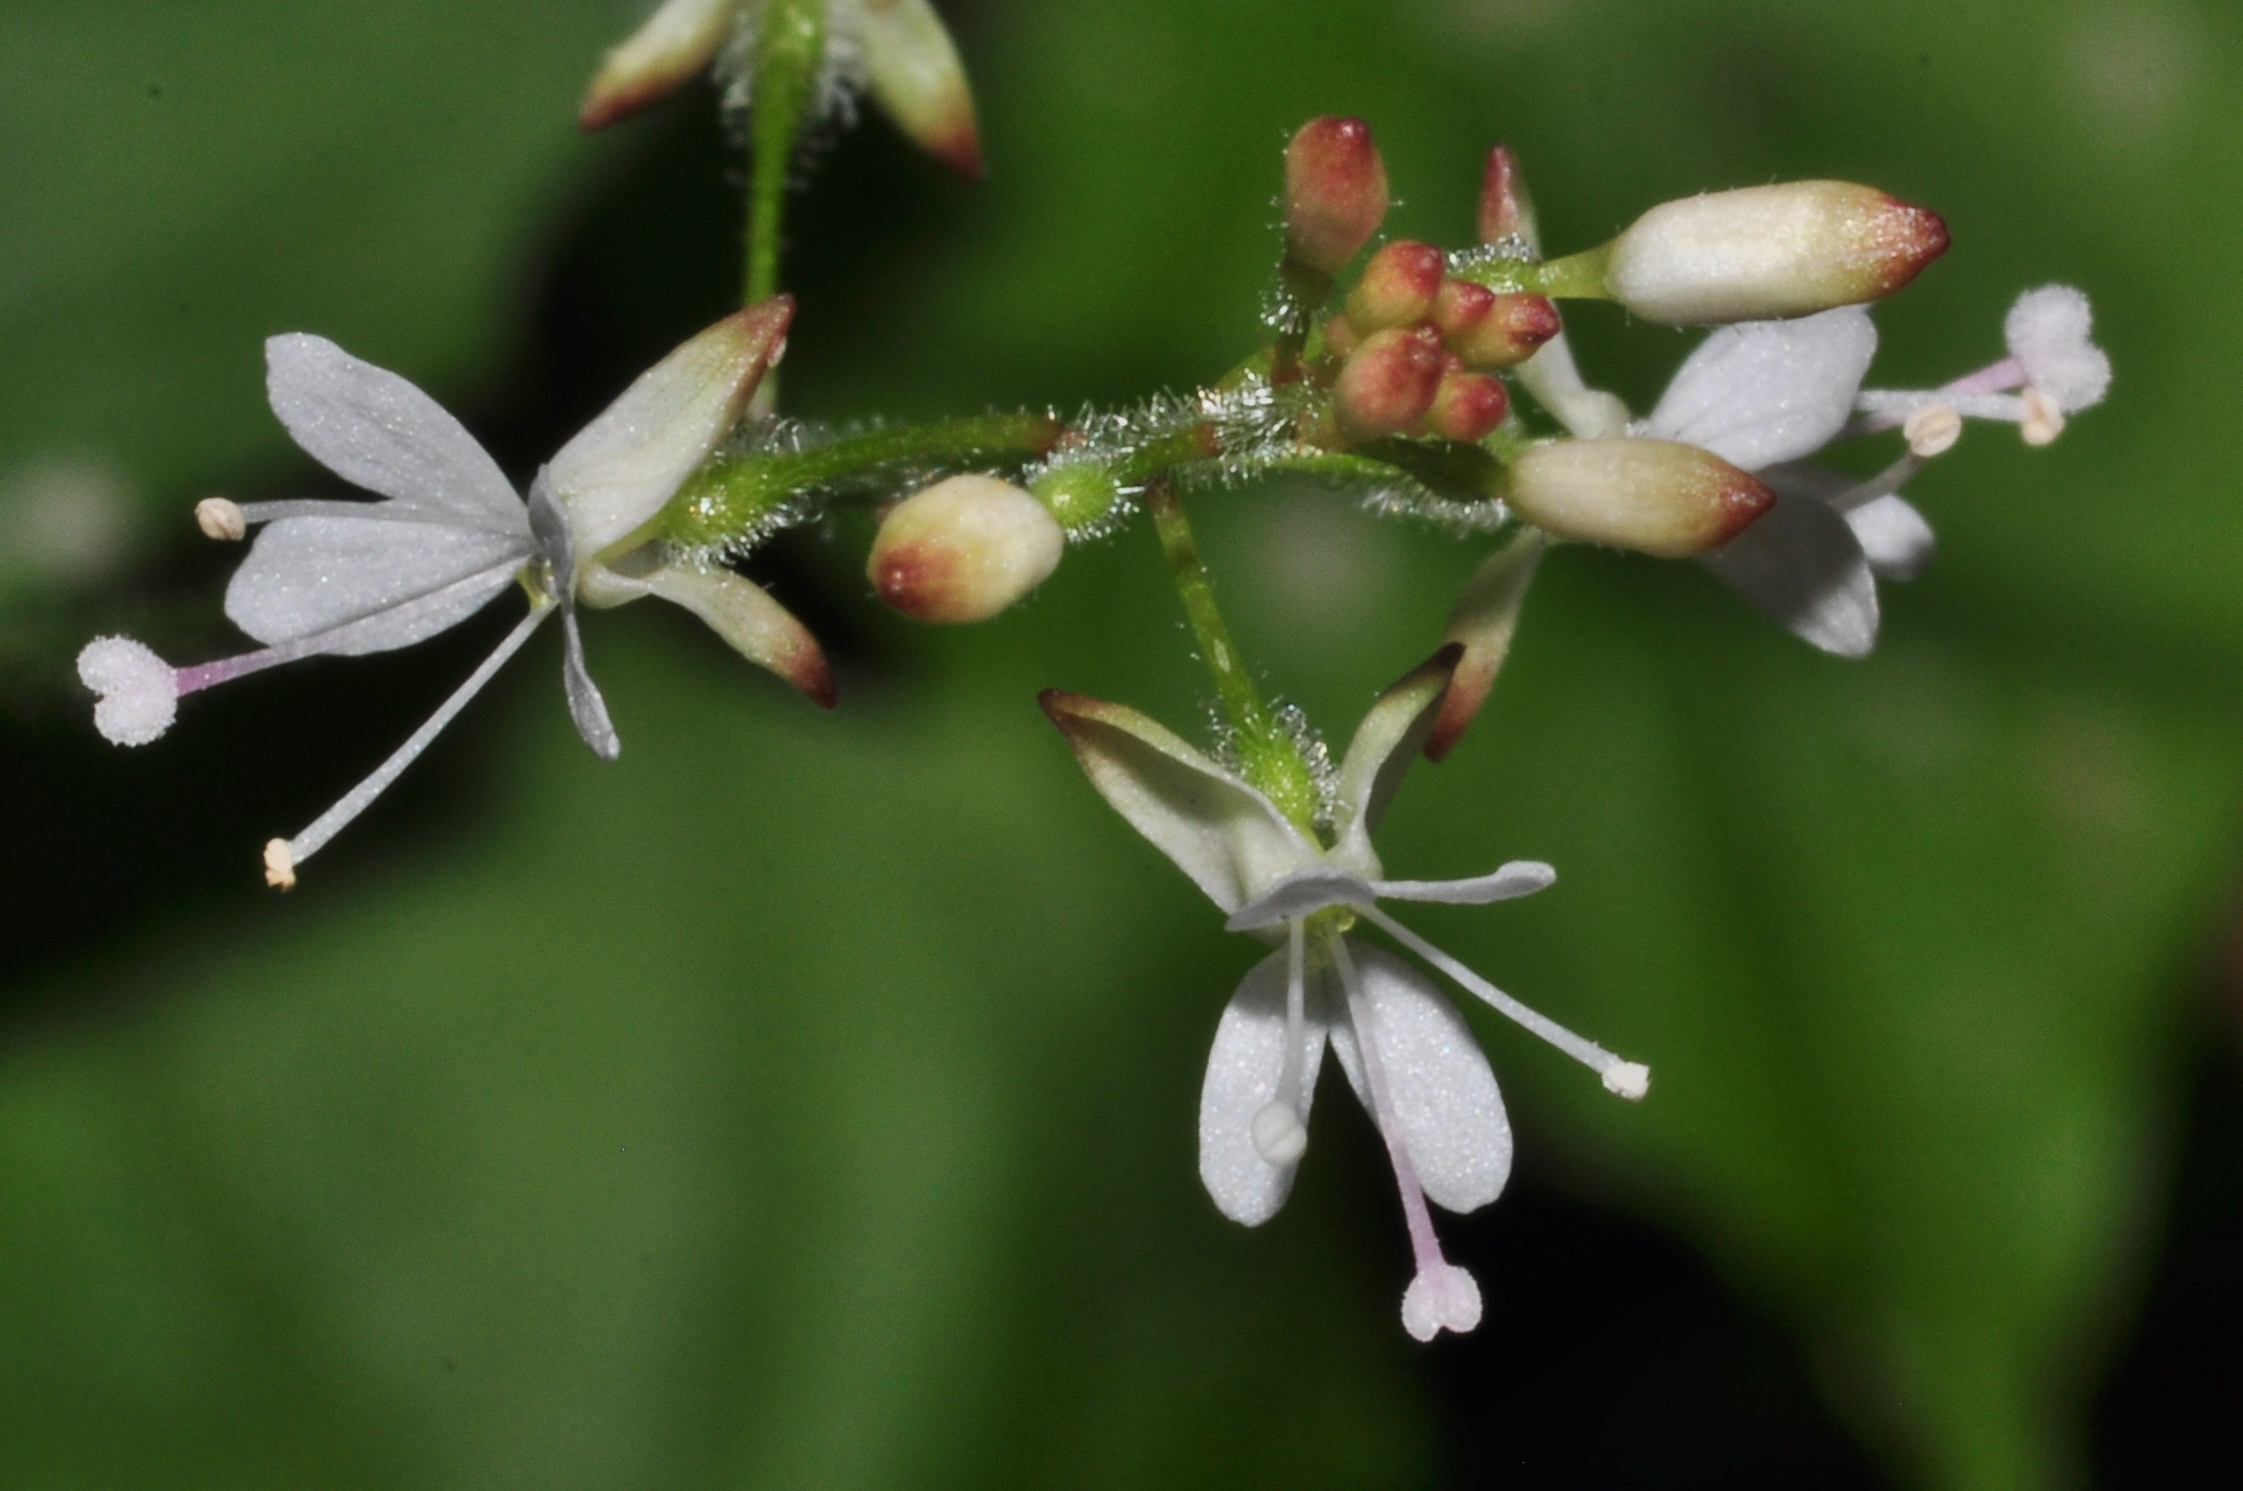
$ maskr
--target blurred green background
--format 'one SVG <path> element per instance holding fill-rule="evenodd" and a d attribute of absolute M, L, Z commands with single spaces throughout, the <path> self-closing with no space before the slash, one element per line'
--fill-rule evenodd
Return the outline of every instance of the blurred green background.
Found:
<path fill-rule="evenodd" d="M 1193 1168 L 1198 1075 L 1219 1006 L 1256 953 L 1088 791 L 1032 696 L 1060 684 L 1191 724 L 1202 698 L 1147 535 L 1076 553 L 1031 605 L 970 632 L 908 627 L 868 602 L 861 519 L 788 535 L 756 568 L 832 645 L 845 707 L 824 717 L 660 607 L 594 617 L 587 644 L 628 749 L 602 767 L 573 738 L 548 637 L 285 899 L 256 883 L 262 841 L 299 827 L 412 728 L 507 623 L 502 610 L 406 656 L 312 663 L 193 700 L 161 746 L 128 754 L 95 739 L 68 663 L 95 630 L 132 629 L 177 659 L 233 649 L 218 604 L 231 556 L 193 536 L 193 498 L 334 491 L 263 407 L 261 338 L 310 329 L 421 382 L 525 474 L 654 356 L 728 308 L 738 207 L 707 88 L 596 141 L 571 128 L 577 90 L 639 11 L 630 0 L 7 4 L 0 18 L 0 744 L 7 807 L 0 965 L 0 1483 L 30 1487 L 2019 1486 L 2162 1484 L 2233 1410 L 2243 1116 L 2229 955 L 2243 772 L 2242 308 L 2230 285 L 2243 210 L 2243 12 L 2188 0 L 1828 4 L 1491 0 L 985 0 L 945 4 L 978 87 L 991 179 L 948 181 L 876 120 L 837 143 L 792 225 L 789 405 L 831 420 L 1125 399 L 1214 377 L 1251 345 L 1285 133 L 1319 111 L 1372 119 L 1397 189 L 1394 232 L 1461 242 L 1488 144 L 1520 152 L 1555 251 L 1590 245 L 1664 197 L 1797 175 L 1867 180 L 1945 213 L 1956 247 L 1880 317 L 1879 383 L 1920 385 L 1992 359 L 2010 296 L 2052 279 L 2090 290 L 2115 394 L 2044 452 L 1982 427 L 1911 488 L 1942 539 L 1933 571 L 1886 594 L 1884 644 L 1866 665 L 1813 654 L 1691 567 L 1577 550 L 1549 562 L 1491 710 L 1446 765 L 1417 773 L 1383 837 L 1396 874 L 1461 875 L 1519 856 L 1557 863 L 1557 889 L 1514 907 L 1426 910 L 1418 924 L 1509 989 L 1657 1069 L 1652 1100 L 1623 1106 L 1520 1032 L 1474 1015 L 1513 1106 L 1522 1170 L 1503 1203 L 1443 1228 L 1489 1298 L 1478 1336 L 1419 1349 L 1397 1326 L 1408 1254 L 1368 1124 L 1334 1099 L 1292 1205 L 1257 1233 L 1218 1218 Z M 1202 503 L 1202 533 L 1248 652 L 1335 737 L 1433 640 L 1476 548 L 1293 489 Z M 1643 408 L 1692 341 L 1591 306 L 1571 318 L 1582 360 Z"/>

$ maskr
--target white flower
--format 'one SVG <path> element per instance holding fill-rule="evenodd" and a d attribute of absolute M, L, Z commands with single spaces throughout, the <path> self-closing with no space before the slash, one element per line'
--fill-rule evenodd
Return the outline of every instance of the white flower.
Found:
<path fill-rule="evenodd" d="M 1306 1145 L 1306 1122 L 1326 1044 L 1379 1128 L 1394 1169 L 1418 1270 L 1403 1300 L 1403 1324 L 1419 1340 L 1476 1326 L 1482 1303 L 1472 1276 L 1443 1258 L 1426 1202 L 1463 1213 L 1493 1202 L 1508 1178 L 1513 1140 L 1492 1071 L 1461 1017 L 1423 970 L 1345 934 L 1359 920 L 1368 921 L 1500 1011 L 1600 1073 L 1608 1089 L 1633 1101 L 1645 1095 L 1649 1074 L 1527 1008 L 1379 910 L 1381 899 L 1481 904 L 1531 894 L 1555 879 L 1547 864 L 1515 861 L 1476 879 L 1441 882 L 1387 880 L 1369 837 L 1433 724 L 1461 649 L 1452 645 L 1390 689 L 1366 716 L 1337 773 L 1329 848 L 1299 829 L 1265 796 L 1150 719 L 1118 705 L 1052 690 L 1041 700 L 1102 796 L 1197 883 L 1228 917 L 1226 926 L 1285 944 L 1246 975 L 1219 1022 L 1203 1087 L 1199 1124 L 1201 1177 L 1220 1211 L 1253 1226 L 1280 1209 Z"/>
<path fill-rule="evenodd" d="M 1866 483 L 1798 463 L 1845 432 L 1877 343 L 1876 330 L 1862 307 L 1846 307 L 1795 320 L 1743 323 L 1715 330 L 1684 362 L 1641 431 L 1658 437 L 1697 444 L 1760 476 L 1777 494 L 1777 503 L 1750 527 L 1700 561 L 1789 629 L 1820 648 L 1844 656 L 1863 657 L 1874 647 L 1879 618 L 1876 578 L 1910 579 L 1927 563 L 1935 546 L 1930 527 L 1896 492 L 1926 458 L 1914 452 Z"/>
<path fill-rule="evenodd" d="M 174 670 L 140 642 L 110 636 L 90 643 L 79 656 L 80 678 L 98 693 L 96 727 L 116 744 L 145 745 L 169 728 L 180 696 L 305 656 L 367 654 L 410 645 L 458 624 L 518 581 L 530 596 L 529 614 L 400 750 L 299 835 L 267 846 L 268 879 L 279 885 L 385 789 L 556 609 L 565 629 L 564 684 L 580 735 L 604 760 L 616 757 L 620 744 L 584 662 L 575 604 L 614 605 L 652 593 L 693 609 L 739 650 L 821 699 L 831 692 L 817 643 L 761 589 L 729 572 L 673 563 L 638 534 L 738 419 L 763 372 L 781 349 L 792 306 L 784 297 L 735 315 L 695 337 L 639 379 L 535 475 L 525 504 L 489 456 L 449 414 L 407 380 L 357 359 L 315 335 L 282 335 L 267 342 L 269 402 L 296 442 L 331 470 L 385 500 L 234 503 L 204 525 L 225 534 L 265 525 L 227 589 L 226 614 L 265 648 L 242 656 Z"/>
<path fill-rule="evenodd" d="M 982 174 L 975 110 L 963 67 L 946 27 L 927 0 L 826 0 L 822 17 L 824 50 L 813 105 L 819 112 L 853 120 L 853 94 L 861 86 L 914 142 L 967 177 Z M 580 124 L 589 131 L 603 128 L 661 100 L 713 62 L 726 86 L 726 107 L 742 111 L 749 105 L 754 81 L 754 38 L 764 20 L 765 0 L 666 0 L 632 36 L 609 52 L 580 107 Z"/>

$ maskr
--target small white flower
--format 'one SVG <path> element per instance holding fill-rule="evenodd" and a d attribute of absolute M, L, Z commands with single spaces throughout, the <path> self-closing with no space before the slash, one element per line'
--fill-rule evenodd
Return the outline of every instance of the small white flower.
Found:
<path fill-rule="evenodd" d="M 145 745 L 168 729 L 181 696 L 304 656 L 368 654 L 408 646 L 460 623 L 518 581 L 531 597 L 529 613 L 435 714 L 379 768 L 300 834 L 267 847 L 268 879 L 278 885 L 382 792 L 555 610 L 565 626 L 564 680 L 572 718 L 588 746 L 610 760 L 621 747 L 584 662 L 575 605 L 612 605 L 652 593 L 692 608 L 746 655 L 821 699 L 831 688 L 817 643 L 761 589 L 730 573 L 670 563 L 637 535 L 733 425 L 782 342 L 792 306 L 784 297 L 735 315 L 695 337 L 643 376 L 535 475 L 525 504 L 489 456 L 449 414 L 405 379 L 363 362 L 317 336 L 290 334 L 267 342 L 269 402 L 296 442 L 334 472 L 386 500 L 227 503 L 222 527 L 265 525 L 226 591 L 227 616 L 265 647 L 239 657 L 174 669 L 141 643 L 116 636 L 92 641 L 79 655 L 80 678 L 99 695 L 95 725 L 113 743 Z"/>
<path fill-rule="evenodd" d="M 1440 882 L 1387 880 L 1369 836 L 1431 729 L 1462 649 L 1452 644 L 1383 695 L 1360 726 L 1337 775 L 1330 847 L 1302 832 L 1265 796 L 1148 718 L 1118 705 L 1052 690 L 1042 701 L 1101 795 L 1199 885 L 1228 917 L 1227 927 L 1284 944 L 1247 974 L 1219 1021 L 1203 1086 L 1199 1124 L 1201 1177 L 1221 1212 L 1255 1226 L 1281 1208 L 1307 1143 L 1306 1123 L 1327 1044 L 1386 1141 L 1418 1269 L 1401 1307 L 1405 1326 L 1419 1340 L 1477 1325 L 1482 1301 L 1472 1276 L 1443 1257 L 1427 1203 L 1464 1213 L 1494 1201 L 1509 1176 L 1513 1141 L 1492 1070 L 1460 1015 L 1423 970 L 1346 934 L 1358 920 L 1369 922 L 1492 1006 L 1598 1072 L 1609 1090 L 1634 1101 L 1647 1091 L 1648 1069 L 1619 1058 L 1524 1006 L 1378 909 L 1381 899 L 1480 904 L 1531 894 L 1555 879 L 1549 865 L 1520 861 L 1474 879 Z"/>

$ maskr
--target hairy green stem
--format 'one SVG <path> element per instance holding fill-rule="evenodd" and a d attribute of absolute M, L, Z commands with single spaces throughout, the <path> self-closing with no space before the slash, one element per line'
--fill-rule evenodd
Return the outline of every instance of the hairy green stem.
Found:
<path fill-rule="evenodd" d="M 1203 662 L 1208 669 L 1233 732 L 1238 762 L 1248 783 L 1264 793 L 1312 839 L 1320 802 L 1315 781 L 1295 742 L 1283 731 L 1258 691 L 1216 603 L 1213 581 L 1200 557 L 1184 508 L 1172 482 L 1157 478 L 1148 489 L 1145 500 Z"/>
<path fill-rule="evenodd" d="M 751 167 L 744 267 L 744 304 L 754 305 L 776 294 L 787 187 L 798 139 L 811 108 L 824 56 L 826 26 L 824 0 L 768 0 L 758 21 L 754 47 L 751 118 Z"/>
<path fill-rule="evenodd" d="M 948 465 L 974 456 L 1030 459 L 1047 453 L 1065 430 L 1063 424 L 1047 415 L 1010 414 L 957 419 L 874 431 L 802 450 L 758 452 L 712 459 L 687 479 L 656 521 L 654 534 L 689 547 L 721 547 L 748 535 L 796 495 L 882 467 L 903 464 Z"/>

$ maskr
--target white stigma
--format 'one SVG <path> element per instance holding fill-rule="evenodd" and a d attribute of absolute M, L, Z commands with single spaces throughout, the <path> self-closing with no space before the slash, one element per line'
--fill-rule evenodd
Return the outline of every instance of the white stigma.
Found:
<path fill-rule="evenodd" d="M 294 856 L 290 841 L 274 837 L 262 851 L 267 885 L 283 890 L 292 889 L 296 882 Z"/>
<path fill-rule="evenodd" d="M 175 671 L 147 646 L 128 637 L 110 636 L 89 641 L 77 657 L 79 679 L 100 696 L 93 715 L 97 729 L 111 743 L 129 746 L 145 745 L 163 736 L 176 717 L 179 690 Z"/>
<path fill-rule="evenodd" d="M 1269 1164 L 1282 1167 L 1296 1164 L 1304 1155 L 1309 1136 L 1292 1105 L 1280 1099 L 1270 1102 L 1257 1112 L 1251 1124 L 1251 1136 L 1258 1152 Z"/>
<path fill-rule="evenodd" d="M 1607 1090 L 1629 1102 L 1640 1102 L 1647 1095 L 1650 1078 L 1649 1068 L 1641 1063 L 1621 1062 L 1602 1072 L 1602 1082 Z"/>
<path fill-rule="evenodd" d="M 1460 1334 L 1474 1330 L 1483 1316 L 1483 1301 L 1475 1280 L 1466 1269 L 1440 1260 L 1421 1269 L 1406 1290 L 1402 1304 L 1402 1321 L 1409 1334 L 1420 1342 L 1429 1342 L 1443 1329 Z"/>
<path fill-rule="evenodd" d="M 239 505 L 225 497 L 211 496 L 197 503 L 194 513 L 200 531 L 210 539 L 237 543 L 247 535 L 247 516 Z"/>
<path fill-rule="evenodd" d="M 2074 413 L 2103 401 L 2112 373 L 2108 356 L 2091 341 L 2092 311 L 2086 294 L 2071 286 L 2049 285 L 2022 293 L 2004 320 L 2005 339 L 2012 356 L 2021 364 L 2033 388 L 2045 392 L 2064 413 Z"/>
<path fill-rule="evenodd" d="M 1927 403 L 1910 412 L 1902 424 L 1902 431 L 1912 454 L 1926 458 L 1937 456 L 1952 448 L 1958 441 L 1963 429 L 1963 417 L 1953 406 L 1942 403 Z"/>

